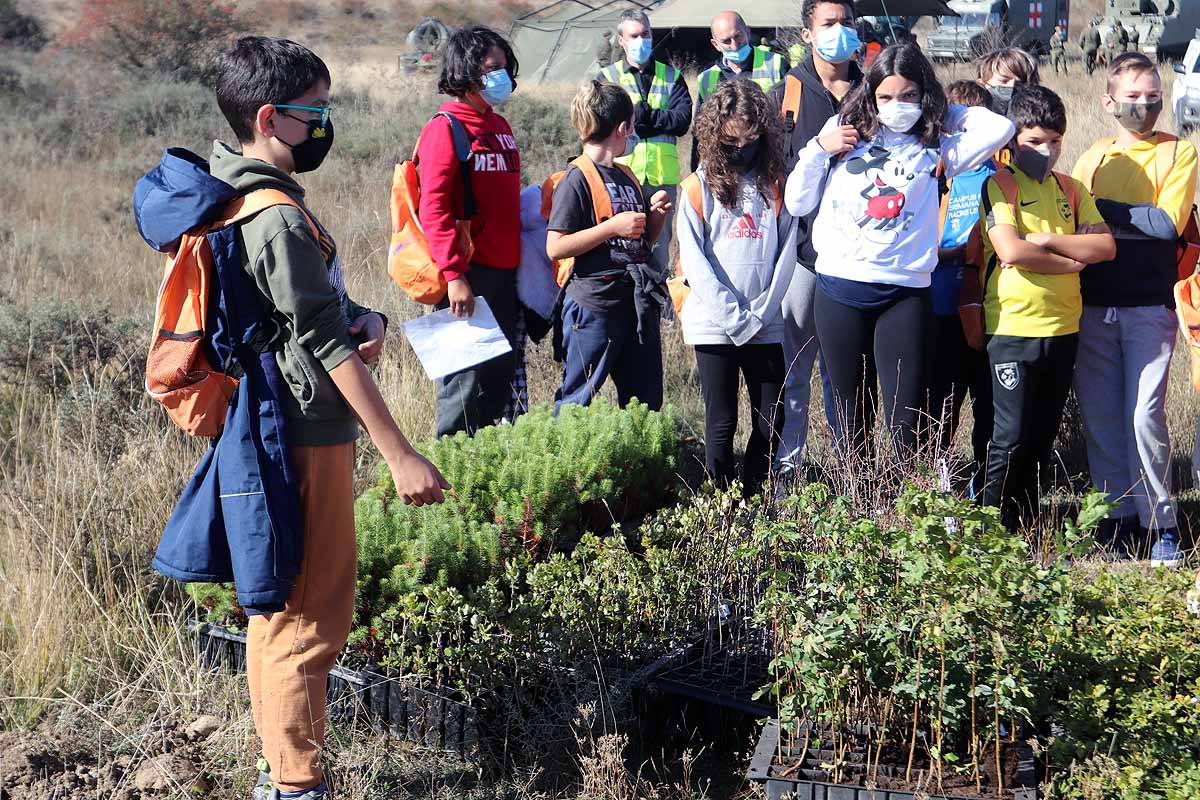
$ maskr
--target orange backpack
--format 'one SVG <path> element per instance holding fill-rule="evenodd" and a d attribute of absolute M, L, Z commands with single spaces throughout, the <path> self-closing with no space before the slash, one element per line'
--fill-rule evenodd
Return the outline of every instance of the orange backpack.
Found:
<path fill-rule="evenodd" d="M 1193 274 L 1176 283 L 1174 290 L 1177 317 L 1183 337 L 1188 346 L 1190 357 L 1193 390 L 1200 391 L 1200 274 Z"/>
<path fill-rule="evenodd" d="M 1014 210 L 1019 208 L 1019 188 L 1011 168 L 1002 167 L 991 176 L 1002 193 L 1006 201 Z M 995 264 L 983 265 L 982 234 L 981 229 L 978 235 L 972 234 L 968 241 L 966 259 L 968 263 L 980 263 L 981 267 L 986 269 L 986 274 L 980 277 L 981 291 L 985 292 Z M 1063 173 L 1053 171 L 1052 174 L 1058 183 L 1070 205 L 1077 225 L 1081 194 L 1075 180 Z M 983 201 L 986 202 L 988 184 L 984 183 Z M 980 224 L 976 222 L 976 229 L 980 229 Z"/>
<path fill-rule="evenodd" d="M 799 118 L 803 95 L 803 83 L 796 77 L 789 73 L 785 77 L 785 88 L 784 95 L 781 105 L 781 111 L 783 118 L 785 131 L 790 137 Z"/>
<path fill-rule="evenodd" d="M 270 188 L 249 193 L 230 202 L 215 221 L 194 228 L 183 235 L 169 258 L 157 295 L 154 327 L 146 365 L 145 386 L 149 395 L 166 409 L 171 420 L 191 436 L 217 436 L 223 427 L 229 404 L 238 384 L 237 379 L 213 369 L 205 354 L 205 341 L 211 325 L 209 302 L 215 279 L 215 260 L 206 234 L 247 219 L 272 206 L 287 205 L 299 208 L 308 221 L 324 252 L 331 246 L 306 211 L 284 192 Z"/>
<path fill-rule="evenodd" d="M 1195 272 L 1200 256 L 1200 226 L 1197 221 L 1197 209 L 1193 204 L 1182 234 L 1177 241 L 1177 267 L 1179 280 L 1184 280 Z M 1156 202 L 1175 163 L 1178 138 L 1170 134 L 1160 132 L 1155 155 L 1155 198 Z M 1103 161 L 1109 147 L 1116 142 L 1116 137 L 1108 137 L 1097 142 L 1080 157 L 1076 167 L 1081 176 L 1081 181 L 1089 192 L 1093 191 L 1094 178 Z"/>
<path fill-rule="evenodd" d="M 395 166 L 390 196 L 391 239 L 388 252 L 388 272 L 393 281 L 416 302 L 426 305 L 434 305 L 446 297 L 447 285 L 439 267 L 433 258 L 428 242 L 419 222 L 420 187 L 417 150 L 420 139 L 414 146 L 412 158 Z M 456 246 L 469 260 L 475 252 L 470 230 L 470 220 L 478 210 L 470 178 L 473 165 L 473 156 L 469 136 L 459 120 L 446 111 L 437 113 L 449 121 L 456 154 L 459 161 L 464 190 L 463 218 L 457 222 Z"/>
<path fill-rule="evenodd" d="M 684 274 L 681 259 L 677 253 L 674 275 L 667 280 L 667 287 L 677 319 L 690 293 L 690 287 Z M 706 219 L 703 207 L 703 187 L 697 174 L 693 173 L 683 180 L 679 187 L 693 209 L 702 221 Z M 776 184 L 773 188 L 773 201 L 777 217 L 783 213 L 783 196 L 780 185 Z M 676 225 L 680 224 L 678 215 L 676 215 Z"/>
<path fill-rule="evenodd" d="M 579 169 L 586 180 L 593 205 L 594 214 L 597 225 L 613 217 L 611 198 L 602 176 L 590 158 L 585 155 L 580 155 L 570 163 Z M 564 170 L 552 174 L 542 185 L 542 217 L 549 221 L 552 205 L 554 190 L 568 172 Z M 571 276 L 575 258 L 551 259 L 551 267 L 554 271 L 557 284 L 561 287 L 565 285 Z M 640 183 L 630 168 L 622 164 L 614 163 L 632 183 L 640 187 Z"/>

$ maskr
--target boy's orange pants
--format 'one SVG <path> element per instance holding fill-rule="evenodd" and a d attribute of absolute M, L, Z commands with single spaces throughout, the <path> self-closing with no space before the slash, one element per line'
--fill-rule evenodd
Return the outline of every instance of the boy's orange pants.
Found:
<path fill-rule="evenodd" d="M 250 617 L 247 638 L 247 670 L 253 718 L 274 783 L 281 791 L 305 790 L 323 781 L 319 760 L 326 726 L 326 679 L 347 639 L 352 621 L 356 580 L 356 545 L 354 523 L 352 479 L 356 444 L 350 443 L 317 447 L 292 446 L 292 460 L 300 480 L 300 498 L 304 540 L 301 569 L 283 611 Z"/>

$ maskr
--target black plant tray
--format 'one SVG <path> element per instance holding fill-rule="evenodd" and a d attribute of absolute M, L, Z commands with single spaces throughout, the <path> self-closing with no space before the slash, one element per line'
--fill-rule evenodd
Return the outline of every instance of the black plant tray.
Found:
<path fill-rule="evenodd" d="M 337 665 L 330 673 L 327 685 L 328 712 L 331 718 L 344 721 L 365 720 L 377 729 L 390 731 L 394 736 L 427 746 L 454 752 L 466 757 L 478 755 L 480 746 L 479 725 L 477 710 L 459 701 L 422 688 L 409 678 L 377 672 L 369 669 L 356 670 Z M 246 664 L 246 634 L 206 623 L 197 623 L 191 627 L 197 633 L 199 660 L 207 668 L 221 668 L 244 673 Z"/>
<path fill-rule="evenodd" d="M 696 646 L 680 664 L 655 677 L 649 686 L 664 694 L 688 698 L 712 705 L 759 717 L 768 717 L 775 713 L 774 707 L 754 698 L 759 689 L 770 682 L 769 664 L 770 658 L 764 650 L 753 645 L 742 644 L 717 650 Z"/>
<path fill-rule="evenodd" d="M 779 742 L 779 728 L 776 720 L 768 720 L 754 752 L 747 774 L 748 781 L 764 786 L 767 800 L 961 800 L 979 797 L 973 793 L 952 795 L 866 787 L 831 783 L 820 778 L 826 774 L 818 769 L 798 769 L 799 776 L 782 776 L 774 764 Z M 1011 791 L 1013 800 L 1037 800 L 1037 788 L 1018 788 Z M 886 766 L 880 768 L 881 774 L 891 774 Z M 820 762 L 820 753 L 816 753 L 813 766 Z M 1032 780 L 1032 767 L 1026 771 Z M 853 772 L 853 762 L 849 768 Z"/>

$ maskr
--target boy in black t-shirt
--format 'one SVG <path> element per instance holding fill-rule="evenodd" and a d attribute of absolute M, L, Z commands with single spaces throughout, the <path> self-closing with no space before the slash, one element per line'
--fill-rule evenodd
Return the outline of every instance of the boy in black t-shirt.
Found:
<path fill-rule="evenodd" d="M 587 405 L 610 375 L 614 380 L 622 407 L 635 397 L 655 410 L 661 408 L 663 391 L 659 320 L 666 295 L 661 276 L 651 263 L 649 243 L 656 240 L 672 207 L 665 191 L 658 191 L 649 201 L 649 214 L 639 181 L 614 161 L 637 145 L 633 122 L 634 108 L 626 91 L 617 85 L 592 81 L 581 89 L 572 103 L 572 121 L 583 142 L 584 159 L 575 161 L 555 188 L 548 227 L 547 254 L 554 259 L 574 259 L 573 269 L 564 289 L 562 320 L 564 380 L 556 395 L 556 409 L 565 403 Z M 592 186 L 604 185 L 612 214 L 598 223 Z"/>

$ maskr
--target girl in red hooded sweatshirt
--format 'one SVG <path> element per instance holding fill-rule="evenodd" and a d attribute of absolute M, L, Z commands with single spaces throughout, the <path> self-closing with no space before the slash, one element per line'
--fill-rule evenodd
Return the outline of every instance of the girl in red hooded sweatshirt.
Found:
<path fill-rule="evenodd" d="M 480 25 L 457 30 L 448 41 L 438 85 L 439 92 L 451 98 L 421 132 L 417 153 L 421 185 L 419 220 L 436 262 L 448 284 L 448 292 L 437 308 L 449 308 L 460 318 L 473 315 L 477 296 L 485 298 L 508 340 L 514 342 L 519 310 L 514 273 L 520 258 L 520 161 L 515 137 L 507 121 L 494 110 L 508 99 L 515 87 L 518 63 L 508 42 L 498 33 Z M 501 418 L 510 395 L 515 364 L 512 352 L 437 381 L 437 435 L 466 431 L 471 434 Z M 464 181 L 447 113 L 464 127 L 474 156 L 468 177 L 477 209 L 469 221 L 475 252 L 469 261 L 456 245 L 457 220 L 466 218 Z"/>

